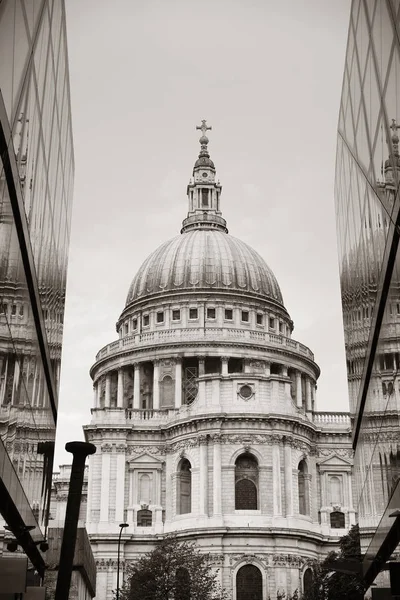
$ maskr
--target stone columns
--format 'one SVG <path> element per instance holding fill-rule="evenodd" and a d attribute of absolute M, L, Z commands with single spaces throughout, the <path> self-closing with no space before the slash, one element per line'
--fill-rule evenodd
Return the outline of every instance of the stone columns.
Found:
<path fill-rule="evenodd" d="M 175 372 L 175 408 L 178 409 L 181 407 L 182 403 L 182 362 L 180 358 L 176 359 Z"/>
<path fill-rule="evenodd" d="M 158 360 L 154 360 L 153 365 L 153 409 L 158 410 L 160 405 L 160 396 L 159 375 L 160 371 L 159 362 Z"/>
<path fill-rule="evenodd" d="M 200 460 L 199 479 L 199 515 L 208 515 L 208 457 L 207 436 L 201 436 L 200 439 L 199 456 Z"/>
<path fill-rule="evenodd" d="M 287 377 L 288 375 L 288 369 L 287 365 L 282 365 L 282 376 Z"/>
<path fill-rule="evenodd" d="M 298 408 L 302 408 L 302 390 L 301 373 L 300 371 L 296 371 L 296 403 Z"/>
<path fill-rule="evenodd" d="M 125 486 L 125 445 L 121 445 L 117 447 L 117 454 L 116 461 L 117 459 L 116 474 L 116 489 L 115 512 L 115 521 L 118 523 L 124 523 L 124 508 Z"/>
<path fill-rule="evenodd" d="M 272 447 L 272 484 L 273 506 L 273 512 L 274 516 L 280 516 L 282 513 L 281 490 L 281 480 L 280 457 L 280 447 L 276 442 Z"/>
<path fill-rule="evenodd" d="M 221 372 L 222 376 L 227 376 L 228 374 L 228 365 L 229 357 L 225 356 L 224 356 L 222 357 L 221 358 Z"/>
<path fill-rule="evenodd" d="M 123 408 L 124 400 L 124 371 L 121 367 L 118 371 L 118 377 L 117 398 L 117 407 L 119 408 Z"/>
<path fill-rule="evenodd" d="M 312 412 L 312 400 L 311 385 L 311 381 L 309 377 L 307 377 L 306 380 L 306 411 L 308 412 Z"/>
<path fill-rule="evenodd" d="M 110 407 L 111 395 L 111 375 L 109 372 L 106 376 L 105 391 L 105 407 L 108 408 Z"/>
<path fill-rule="evenodd" d="M 265 374 L 268 378 L 270 375 L 271 363 L 268 361 L 266 361 L 265 364 Z"/>
<path fill-rule="evenodd" d="M 107 448 L 102 449 L 101 482 L 101 487 L 100 510 L 100 522 L 108 522 L 109 516 L 109 488 L 110 484 L 111 448 Z"/>
<path fill-rule="evenodd" d="M 94 402 L 93 406 L 95 409 L 99 408 L 98 395 L 98 386 L 97 382 L 93 384 Z"/>
<path fill-rule="evenodd" d="M 285 497 L 286 513 L 286 517 L 293 515 L 293 484 L 292 477 L 293 479 L 292 464 L 292 450 L 287 440 L 284 446 L 284 464 L 285 486 Z"/>
<path fill-rule="evenodd" d="M 135 363 L 134 366 L 134 385 L 133 404 L 133 408 L 135 409 L 139 409 L 140 407 L 140 363 Z"/>
<path fill-rule="evenodd" d="M 198 372 L 199 376 L 201 376 L 205 374 L 205 358 L 203 357 L 198 357 Z"/>
<path fill-rule="evenodd" d="M 213 441 L 213 515 L 218 516 L 222 514 L 222 484 L 221 455 L 221 449 L 220 440 L 219 436 L 214 436 Z"/>

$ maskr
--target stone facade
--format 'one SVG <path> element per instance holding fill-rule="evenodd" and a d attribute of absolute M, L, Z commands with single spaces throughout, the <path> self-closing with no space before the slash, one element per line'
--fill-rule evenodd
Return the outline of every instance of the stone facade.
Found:
<path fill-rule="evenodd" d="M 241 585 L 253 576 L 256 598 L 275 598 L 278 591 L 289 593 L 303 589 L 305 572 L 314 560 L 324 556 L 355 521 L 352 497 L 352 457 L 349 414 L 317 412 L 316 398 L 317 381 L 320 372 L 310 349 L 292 338 L 293 323 L 284 306 L 279 286 L 271 270 L 254 250 L 228 234 L 220 209 L 221 186 L 215 179 L 215 167 L 208 154 L 208 141 L 203 121 L 200 153 L 188 189 L 189 211 L 180 236 L 162 245 L 146 260 L 133 281 L 117 327 L 119 339 L 100 350 L 91 371 L 95 389 L 91 423 L 85 427 L 86 439 L 97 446 L 97 453 L 89 459 L 87 526 L 97 566 L 97 599 L 110 599 L 115 588 L 119 524 L 127 521 L 130 526 L 122 531 L 121 568 L 152 548 L 161 535 L 175 531 L 182 539 L 195 540 L 203 550 L 211 553 L 222 583 L 234 600 L 241 600 Z"/>

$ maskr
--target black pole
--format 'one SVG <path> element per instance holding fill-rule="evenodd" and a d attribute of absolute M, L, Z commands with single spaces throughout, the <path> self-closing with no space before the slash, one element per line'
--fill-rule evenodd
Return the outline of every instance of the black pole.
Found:
<path fill-rule="evenodd" d="M 119 581 L 120 561 L 120 547 L 122 532 L 124 528 L 129 526 L 129 524 L 127 523 L 122 523 L 119 525 L 120 529 L 118 541 L 117 560 L 117 581 L 116 596 L 116 600 L 119 600 Z"/>
<path fill-rule="evenodd" d="M 66 444 L 65 449 L 73 454 L 73 458 L 66 511 L 63 536 L 60 555 L 58 576 L 55 594 L 55 600 L 68 600 L 69 595 L 75 549 L 77 534 L 77 527 L 78 523 L 86 457 L 96 452 L 96 448 L 93 444 L 85 442 L 75 441 Z"/>

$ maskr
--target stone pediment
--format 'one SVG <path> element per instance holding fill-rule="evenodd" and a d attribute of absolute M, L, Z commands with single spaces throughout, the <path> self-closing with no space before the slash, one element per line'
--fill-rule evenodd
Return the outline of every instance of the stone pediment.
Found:
<path fill-rule="evenodd" d="M 128 462 L 131 468 L 141 468 L 145 467 L 155 469 L 161 469 L 163 465 L 163 461 L 154 456 L 152 456 L 146 453 L 140 455 L 130 459 Z"/>
<path fill-rule="evenodd" d="M 352 460 L 339 456 L 334 453 L 326 458 L 319 460 L 318 463 L 319 467 L 324 469 L 335 468 L 349 468 L 353 465 Z"/>

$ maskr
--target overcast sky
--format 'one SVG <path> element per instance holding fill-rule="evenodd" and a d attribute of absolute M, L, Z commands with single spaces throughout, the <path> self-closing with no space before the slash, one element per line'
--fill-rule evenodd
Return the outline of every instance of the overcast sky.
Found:
<path fill-rule="evenodd" d="M 310 347 L 321 370 L 316 399 L 320 410 L 348 410 L 335 226 L 334 191 L 336 132 L 351 0 L 159 0 L 66 0 L 73 126 L 76 170 L 71 244 L 70 250 L 56 458 L 54 467 L 71 459 L 64 449 L 66 441 L 83 438 L 82 425 L 89 422 L 93 396 L 89 369 L 99 348 L 116 339 L 115 324 L 123 308 L 131 280 L 148 254 L 164 241 L 176 235 L 187 212 L 186 187 L 199 151 L 197 125 L 205 118 L 211 126 L 209 149 L 223 187 L 221 207 L 231 234 L 244 240 L 262 255 L 278 279 L 286 306 L 295 324 L 293 338 Z"/>

